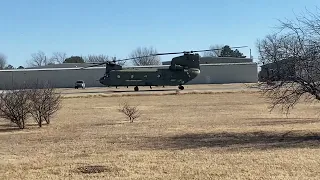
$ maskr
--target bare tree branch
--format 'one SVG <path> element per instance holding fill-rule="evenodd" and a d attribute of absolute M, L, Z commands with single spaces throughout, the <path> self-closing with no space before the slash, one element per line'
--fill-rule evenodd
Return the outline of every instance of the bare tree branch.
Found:
<path fill-rule="evenodd" d="M 119 112 L 121 112 L 126 115 L 131 123 L 136 119 L 140 117 L 141 115 L 141 114 L 137 106 L 132 106 L 130 105 L 126 102 L 124 102 L 121 106 L 120 104 Z"/>
<path fill-rule="evenodd" d="M 301 100 L 307 101 L 320 100 L 320 88 L 319 84 L 320 78 L 320 14 L 309 13 L 301 17 L 297 17 L 293 20 L 280 21 L 279 33 L 268 35 L 262 40 L 257 40 L 257 47 L 260 55 L 259 59 L 262 64 L 267 64 L 262 67 L 259 77 L 262 82 L 259 86 L 263 93 L 267 97 L 271 100 L 271 110 L 277 106 L 281 106 L 287 113 Z"/>
<path fill-rule="evenodd" d="M 95 62 L 105 62 L 110 60 L 110 57 L 106 55 L 101 54 L 99 55 L 89 55 L 86 57 L 84 57 L 84 59 L 86 63 Z"/>
<path fill-rule="evenodd" d="M 64 62 L 67 57 L 67 54 L 64 52 L 54 52 L 51 58 L 50 57 L 50 61 L 51 63 L 55 63 L 62 64 Z"/>
<path fill-rule="evenodd" d="M 30 103 L 29 107 L 30 109 L 30 113 L 40 127 L 42 127 L 42 124 L 44 121 L 48 124 L 50 124 L 50 120 L 52 115 L 56 113 L 61 107 L 61 95 L 57 92 L 55 90 L 49 83 L 35 83 L 30 90 L 30 96 L 29 94 Z"/>
<path fill-rule="evenodd" d="M 84 57 L 84 59 L 86 63 L 90 63 L 97 62 L 97 63 L 110 61 L 116 61 L 117 59 L 118 58 L 109 56 L 101 54 L 99 55 L 89 55 L 86 57 Z M 126 62 L 124 61 L 119 61 L 121 62 L 117 62 L 115 63 L 122 66 L 125 65 Z"/>
<path fill-rule="evenodd" d="M 155 65 L 161 65 L 161 61 L 159 56 L 151 56 L 149 55 L 156 54 L 157 54 L 157 50 L 155 48 L 151 47 L 147 48 L 146 47 L 142 48 L 140 47 L 135 50 L 128 56 L 131 58 L 136 58 L 133 60 L 133 64 L 136 66 L 140 66 Z M 142 56 L 150 56 L 148 57 L 140 57 Z"/>
<path fill-rule="evenodd" d="M 37 53 L 33 53 L 31 56 L 32 58 L 27 62 L 29 66 L 34 67 L 40 66 L 44 66 L 49 64 L 52 63 L 51 59 L 46 57 L 45 53 L 42 51 L 38 51 Z"/>
<path fill-rule="evenodd" d="M 221 54 L 222 49 L 224 46 L 225 45 L 220 45 L 216 44 L 218 45 L 211 45 L 209 49 L 213 51 L 211 51 L 203 52 L 203 56 L 210 57 L 219 57 Z M 220 50 L 215 50 L 218 49 Z"/>
<path fill-rule="evenodd" d="M 6 92 L 4 91 L 0 93 L 0 116 L 5 119 L 9 120 L 17 125 L 20 129 L 24 129 L 25 127 L 25 122 L 26 120 L 29 116 L 30 109 L 29 108 L 28 98 L 29 93 L 27 89 L 23 86 L 22 86 L 18 88 L 13 90 L 14 89 L 7 90 Z"/>

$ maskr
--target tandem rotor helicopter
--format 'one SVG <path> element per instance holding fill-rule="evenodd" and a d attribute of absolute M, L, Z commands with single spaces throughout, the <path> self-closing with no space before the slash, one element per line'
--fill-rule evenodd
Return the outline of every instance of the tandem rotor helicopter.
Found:
<path fill-rule="evenodd" d="M 134 86 L 134 91 L 139 91 L 139 86 L 150 86 L 150 88 L 153 86 L 177 86 L 181 90 L 185 89 L 183 85 L 195 78 L 200 74 L 200 56 L 197 52 L 201 52 L 217 50 L 222 50 L 220 49 L 207 49 L 209 50 L 188 51 L 165 53 L 151 54 L 147 56 L 136 57 L 118 60 L 109 61 L 98 63 L 93 63 L 94 65 L 80 68 L 83 69 L 98 66 L 106 64 L 105 75 L 99 79 L 100 83 L 108 87 L 113 86 L 113 87 L 126 86 Z M 170 55 L 175 54 L 184 54 L 179 56 L 172 58 L 171 63 L 169 67 L 149 68 L 142 67 L 140 68 L 124 68 L 116 62 L 125 61 L 153 56 Z M 242 48 L 247 46 L 242 46 L 240 47 L 230 47 L 233 48 Z"/>

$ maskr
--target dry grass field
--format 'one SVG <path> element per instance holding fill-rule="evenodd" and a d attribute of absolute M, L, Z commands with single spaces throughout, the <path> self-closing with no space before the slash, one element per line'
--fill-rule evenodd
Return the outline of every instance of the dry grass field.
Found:
<path fill-rule="evenodd" d="M 5 121 L 1 121 L 0 132 L 0 179 L 172 179 L 298 179 L 320 179 L 320 151 L 319 147 L 320 133 L 320 117 L 318 113 L 319 105 L 315 104 L 299 104 L 294 111 L 287 116 L 275 111 L 271 113 L 267 109 L 268 103 L 255 92 L 234 92 L 232 93 L 194 94 L 180 95 L 142 96 L 71 98 L 63 99 L 63 107 L 55 116 L 50 125 L 39 128 L 30 122 L 25 130 L 14 130 Z M 132 123 L 128 122 L 125 116 L 118 111 L 119 101 L 137 105 L 141 112 L 141 117 Z M 102 172 L 89 173 L 92 169 L 83 170 L 85 166 L 103 166 L 103 169 L 95 167 Z"/>

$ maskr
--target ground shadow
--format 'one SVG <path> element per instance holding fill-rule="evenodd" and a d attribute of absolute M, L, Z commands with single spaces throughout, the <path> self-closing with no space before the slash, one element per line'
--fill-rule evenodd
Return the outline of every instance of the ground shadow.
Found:
<path fill-rule="evenodd" d="M 105 94 L 116 93 L 129 93 L 134 92 L 132 93 L 147 92 L 165 92 L 179 90 L 177 89 L 150 89 L 146 90 L 141 90 L 137 91 L 131 90 L 112 90 L 96 91 L 81 91 L 81 90 L 74 92 L 61 92 L 61 94 L 86 94 L 101 93 Z"/>
<path fill-rule="evenodd" d="M 307 124 L 320 123 L 320 119 L 316 118 L 249 118 L 246 120 L 250 120 L 251 122 L 247 125 L 254 126 L 265 126 L 282 125 L 286 125 L 303 124 Z"/>
<path fill-rule="evenodd" d="M 167 149 L 176 150 L 183 149 L 206 148 L 222 148 L 232 150 L 237 150 L 246 148 L 255 149 L 266 149 L 281 148 L 314 147 L 320 147 L 320 133 L 307 133 L 299 131 L 291 131 L 280 133 L 271 132 L 263 131 L 259 131 L 255 132 L 231 132 L 213 133 L 191 134 L 186 134 L 169 137 L 158 137 L 146 138 L 142 144 L 141 142 L 138 146 L 139 149 Z"/>
<path fill-rule="evenodd" d="M 101 127 L 106 126 L 110 126 L 119 125 L 126 124 L 123 122 L 106 122 L 104 123 L 96 123 L 92 124 L 92 126 L 96 126 L 100 127 L 101 125 Z"/>
<path fill-rule="evenodd" d="M 17 127 L 8 127 L 6 128 L 0 128 L 0 133 L 13 132 L 22 130 Z"/>
<path fill-rule="evenodd" d="M 34 129 L 39 128 L 37 124 L 27 124 L 25 128 L 26 129 L 20 129 L 17 125 L 12 123 L 7 123 L 9 124 L 0 124 L 0 133 L 12 132 L 16 132 L 21 131 L 28 129 Z M 47 124 L 42 125 L 44 126 Z"/>
<path fill-rule="evenodd" d="M 125 90 L 127 91 L 123 90 L 112 90 L 107 92 L 115 92 L 113 93 L 117 92 L 121 93 L 132 92 L 137 92 L 135 93 L 142 92 L 162 92 L 173 91 L 178 90 L 178 88 L 176 89 L 155 89 L 141 90 L 137 91 L 131 90 Z"/>

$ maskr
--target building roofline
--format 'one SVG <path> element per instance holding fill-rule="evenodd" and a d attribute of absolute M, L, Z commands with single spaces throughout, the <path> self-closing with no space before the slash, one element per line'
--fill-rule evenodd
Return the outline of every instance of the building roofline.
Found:
<path fill-rule="evenodd" d="M 220 57 L 206 56 L 202 56 L 201 58 L 200 56 L 200 60 L 202 58 L 209 58 L 224 59 L 251 59 L 253 58 L 245 57 Z"/>
<path fill-rule="evenodd" d="M 48 71 L 63 70 L 78 70 L 93 69 L 104 69 L 107 67 L 90 67 L 82 69 L 83 67 L 67 68 L 57 68 L 51 67 L 53 68 L 38 68 L 22 69 L 8 69 L 0 70 L 0 72 L 4 72 L 17 71 Z"/>
<path fill-rule="evenodd" d="M 8 69 L 0 70 L 0 72 L 21 72 L 32 71 L 50 71 L 67 70 L 82 70 L 99 69 L 104 69 L 107 67 L 93 67 L 83 68 L 80 67 L 76 68 L 48 68 L 30 69 Z M 242 63 L 224 63 L 206 64 L 200 64 L 200 66 L 216 66 L 233 65 L 241 65 L 258 64 L 255 62 L 246 62 Z M 135 66 L 123 67 L 123 69 L 143 68 L 155 68 L 168 67 L 171 65 L 155 65 L 151 66 Z"/>

